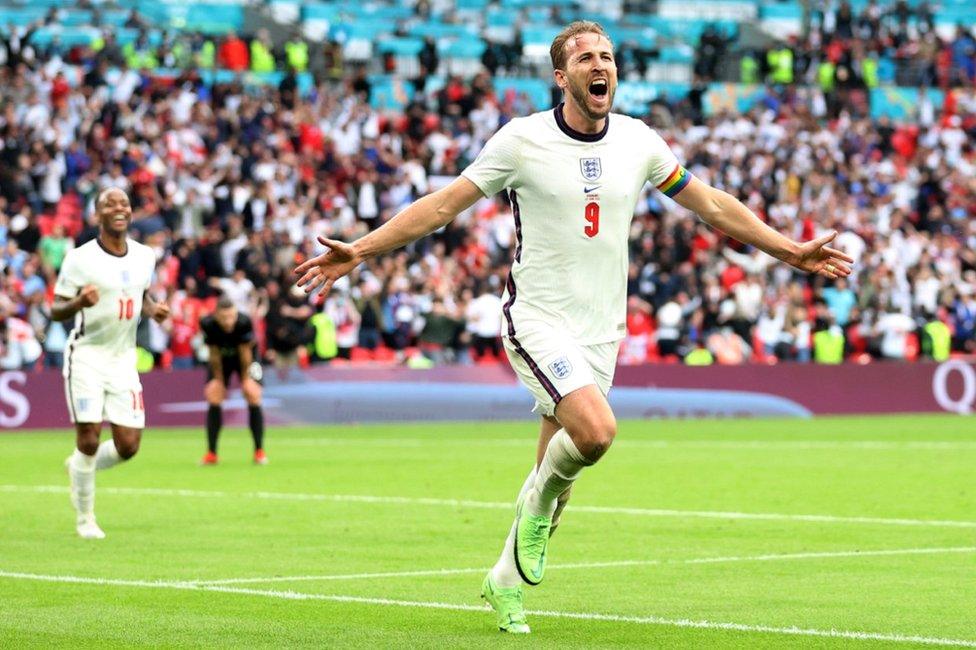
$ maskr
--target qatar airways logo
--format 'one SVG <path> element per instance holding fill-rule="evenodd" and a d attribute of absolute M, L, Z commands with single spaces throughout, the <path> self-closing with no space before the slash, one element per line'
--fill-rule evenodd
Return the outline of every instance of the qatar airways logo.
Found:
<path fill-rule="evenodd" d="M 976 369 L 968 363 L 957 359 L 947 361 L 939 365 L 933 376 L 932 383 L 933 396 L 940 407 L 947 411 L 963 415 L 970 415 L 976 407 Z M 962 383 L 961 392 L 957 388 L 955 377 L 957 373 Z M 950 390 L 950 381 L 954 384 Z"/>
<path fill-rule="evenodd" d="M 30 404 L 26 396 L 16 388 L 25 386 L 27 382 L 26 373 L 19 371 L 0 372 L 0 428 L 15 428 L 23 425 L 27 420 L 30 414 Z"/>

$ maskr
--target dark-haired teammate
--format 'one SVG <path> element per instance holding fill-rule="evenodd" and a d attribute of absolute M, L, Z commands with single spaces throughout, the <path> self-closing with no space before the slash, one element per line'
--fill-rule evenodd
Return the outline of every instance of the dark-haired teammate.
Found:
<path fill-rule="evenodd" d="M 307 290 L 330 289 L 335 281 L 371 257 L 397 249 L 440 228 L 478 200 L 506 190 L 513 205 L 517 243 L 512 269 L 503 296 L 503 341 L 512 366 L 536 400 L 536 410 L 542 418 L 537 460 L 518 495 L 515 519 L 498 562 L 483 581 L 482 594 L 495 610 L 500 630 L 527 633 L 521 583 L 539 584 L 544 577 L 550 533 L 558 517 L 557 506 L 582 471 L 602 458 L 616 436 L 616 422 L 606 397 L 612 382 L 619 343 L 625 332 L 628 239 L 634 208 L 647 182 L 711 225 L 802 270 L 834 278 L 848 276 L 850 258 L 829 246 L 836 232 L 799 244 L 769 227 L 733 196 L 695 179 L 676 159 L 664 140 L 643 122 L 610 112 L 618 79 L 612 44 L 600 24 L 579 21 L 569 25 L 556 36 L 550 50 L 556 84 L 563 90 L 564 102 L 555 109 L 512 120 L 491 137 L 476 160 L 453 183 L 415 202 L 381 227 L 351 244 L 319 238 L 330 249 L 295 269 Z"/>
<path fill-rule="evenodd" d="M 205 343 L 209 347 L 208 380 L 204 392 L 208 407 L 206 426 L 208 451 L 200 462 L 204 465 L 217 464 L 217 444 L 222 422 L 222 408 L 232 377 L 237 374 L 243 395 L 248 405 L 249 424 L 254 444 L 254 463 L 263 465 L 269 462 L 263 448 L 264 420 L 261 405 L 262 391 L 260 383 L 262 372 L 260 364 L 254 360 L 254 330 L 250 317 L 239 312 L 232 301 L 225 297 L 218 301 L 215 313 L 200 320 Z"/>
<path fill-rule="evenodd" d="M 65 463 L 70 478 L 72 503 L 76 511 L 76 530 L 82 538 L 100 539 L 106 536 L 96 522 L 94 512 L 95 474 L 137 454 L 145 421 L 141 383 L 136 368 L 136 331 L 140 316 L 145 315 L 161 323 L 169 314 L 169 306 L 154 302 L 146 292 L 151 282 L 156 262 L 152 249 L 126 237 L 133 213 L 128 196 L 121 189 L 113 188 L 101 192 L 94 203 L 100 226 L 98 237 L 67 253 L 56 282 L 52 318 L 59 321 L 74 318 L 74 325 L 67 342 L 63 371 L 69 412 L 76 429 L 76 449 Z M 107 420 L 111 425 L 112 439 L 99 444 L 102 423 Z"/>

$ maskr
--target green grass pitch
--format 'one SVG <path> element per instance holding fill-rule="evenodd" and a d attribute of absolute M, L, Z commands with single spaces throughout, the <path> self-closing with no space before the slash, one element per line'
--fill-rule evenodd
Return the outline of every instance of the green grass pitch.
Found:
<path fill-rule="evenodd" d="M 550 568 L 544 585 L 526 590 L 532 636 L 510 639 L 497 632 L 478 595 L 484 570 L 494 562 L 513 515 L 510 504 L 533 459 L 536 428 L 532 423 L 446 424 L 269 428 L 267 468 L 251 465 L 249 436 L 239 428 L 223 432 L 218 467 L 197 467 L 205 443 L 202 431 L 148 429 L 136 460 L 97 475 L 96 512 L 108 539 L 92 542 L 76 538 L 62 463 L 74 444 L 69 430 L 0 434 L 0 647 L 270 646 L 447 648 L 498 644 L 502 647 L 916 647 L 976 645 L 976 423 L 968 418 L 932 416 L 779 420 L 621 422 L 617 442 L 602 462 L 584 473 L 550 547 Z"/>

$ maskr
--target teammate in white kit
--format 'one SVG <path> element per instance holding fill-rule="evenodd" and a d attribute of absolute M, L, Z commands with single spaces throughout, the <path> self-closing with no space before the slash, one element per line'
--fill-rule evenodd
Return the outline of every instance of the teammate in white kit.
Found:
<path fill-rule="evenodd" d="M 328 290 L 336 280 L 370 257 L 396 249 L 445 225 L 479 199 L 507 189 L 513 207 L 517 239 L 515 257 L 503 297 L 502 334 L 511 364 L 533 396 L 542 419 L 537 459 L 516 501 L 516 516 L 498 562 L 484 580 L 482 594 L 496 611 L 500 630 L 516 633 L 529 632 L 523 608 L 522 583 L 537 584 L 543 579 L 549 538 L 579 472 L 598 461 L 616 436 L 616 422 L 606 397 L 612 382 L 619 343 L 624 334 L 629 229 L 640 190 L 648 182 L 711 225 L 802 270 L 834 278 L 849 275 L 851 258 L 828 246 L 836 232 L 805 243 L 794 242 L 766 225 L 737 199 L 692 177 L 680 164 L 661 137 L 642 122 L 610 112 L 618 79 L 611 42 L 599 24 L 581 21 L 570 24 L 554 39 L 551 50 L 555 81 L 564 93 L 564 102 L 555 109 L 511 120 L 488 141 L 478 158 L 452 184 L 415 202 L 384 226 L 351 244 L 319 238 L 330 249 L 295 269 L 307 291 Z"/>
<path fill-rule="evenodd" d="M 52 317 L 59 322 L 74 317 L 74 327 L 68 339 L 63 371 L 70 417 L 76 428 L 76 449 L 66 462 L 71 484 L 71 501 L 77 512 L 77 533 L 84 538 L 105 538 L 94 517 L 95 471 L 109 468 L 132 457 L 138 450 L 144 423 L 142 388 L 136 368 L 136 329 L 142 314 L 161 322 L 169 316 L 168 305 L 154 302 L 146 292 L 151 282 L 156 262 L 153 250 L 126 237 L 133 211 L 125 191 L 114 188 L 102 191 L 96 199 L 95 208 L 100 224 L 99 237 L 67 253 L 56 283 Z M 102 421 L 111 423 L 112 439 L 99 444 Z"/>

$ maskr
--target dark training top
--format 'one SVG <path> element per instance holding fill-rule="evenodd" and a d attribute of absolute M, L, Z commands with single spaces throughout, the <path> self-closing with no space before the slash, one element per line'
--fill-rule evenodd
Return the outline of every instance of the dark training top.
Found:
<path fill-rule="evenodd" d="M 237 319 L 232 330 L 228 332 L 222 329 L 213 315 L 208 315 L 201 320 L 201 329 L 204 335 L 204 340 L 207 345 L 219 347 L 222 356 L 227 357 L 237 356 L 239 352 L 239 346 L 243 344 L 254 344 L 254 329 L 250 318 L 244 314 L 238 313 Z"/>

